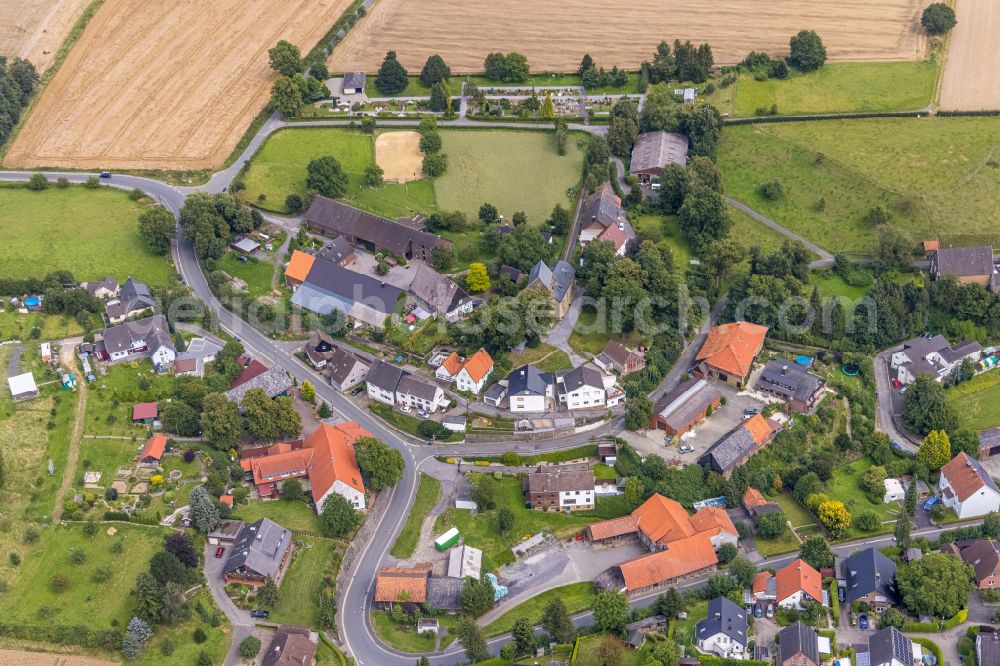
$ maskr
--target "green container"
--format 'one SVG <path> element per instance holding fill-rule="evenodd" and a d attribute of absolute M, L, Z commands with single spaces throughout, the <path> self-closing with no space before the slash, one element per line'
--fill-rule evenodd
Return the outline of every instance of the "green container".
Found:
<path fill-rule="evenodd" d="M 438 551 L 444 551 L 456 544 L 460 537 L 459 531 L 454 526 L 436 539 L 434 543 L 435 547 Z"/>

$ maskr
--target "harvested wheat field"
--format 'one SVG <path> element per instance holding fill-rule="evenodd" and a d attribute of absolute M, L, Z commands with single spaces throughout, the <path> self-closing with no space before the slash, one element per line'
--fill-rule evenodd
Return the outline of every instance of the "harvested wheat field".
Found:
<path fill-rule="evenodd" d="M 378 166 L 382 168 L 385 181 L 403 183 L 420 179 L 422 175 L 422 163 L 423 157 L 419 147 L 420 137 L 419 133 L 411 131 L 397 131 L 380 133 L 375 142 L 375 159 Z"/>
<path fill-rule="evenodd" d="M 309 50 L 337 19 L 351 0 L 173 0 L 166 2 L 107 0 L 91 21 L 60 70 L 47 87 L 4 160 L 10 166 L 31 167 L 124 168 L 180 170 L 210 168 L 222 163 L 268 98 L 273 79 L 266 51 L 282 38 Z"/>
<path fill-rule="evenodd" d="M 9 650 L 0 650 L 0 662 L 6 666 L 117 666 L 120 662 L 70 655 Z"/>
<path fill-rule="evenodd" d="M 1000 31 L 1000 3 L 995 0 L 958 0 L 956 13 L 958 22 L 952 33 L 940 94 L 940 107 L 945 110 L 1000 110 L 1000 48 L 996 45 Z"/>
<path fill-rule="evenodd" d="M 87 5 L 91 0 L 0 0 L 0 55 L 25 58 L 34 64 L 40 74 L 52 63 L 56 52 Z"/>
<path fill-rule="evenodd" d="M 379 0 L 370 12 L 332 53 L 329 66 L 336 71 L 376 71 L 387 50 L 394 49 L 409 71 L 418 73 L 428 55 L 441 54 L 456 73 L 479 72 L 487 52 L 515 50 L 526 54 L 533 71 L 575 71 L 584 52 L 589 52 L 600 65 L 637 69 L 641 60 L 650 59 L 658 41 L 678 38 L 710 43 L 718 63 L 733 63 L 755 49 L 777 54 L 787 52 L 789 36 L 804 28 L 815 29 L 823 39 L 833 60 L 912 59 L 923 56 L 926 41 L 918 30 L 920 13 L 929 0 L 769 0 L 638 0 L 612 5 L 594 0 L 512 0 L 504 3 L 491 0 Z"/>

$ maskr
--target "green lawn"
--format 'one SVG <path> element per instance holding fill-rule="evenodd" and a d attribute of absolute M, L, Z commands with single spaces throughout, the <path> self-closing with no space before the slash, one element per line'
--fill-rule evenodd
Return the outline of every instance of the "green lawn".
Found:
<path fill-rule="evenodd" d="M 335 542 L 324 539 L 307 538 L 299 536 L 295 538 L 296 544 L 292 562 L 281 583 L 279 604 L 271 611 L 270 621 L 279 623 L 313 627 L 319 624 L 319 594 L 323 587 L 323 580 L 326 575 L 335 576 L 337 567 L 333 562 L 333 556 L 337 548 Z"/>
<path fill-rule="evenodd" d="M 426 474 L 421 473 L 415 499 L 406 521 L 390 552 L 393 557 L 404 559 L 411 556 L 418 540 L 423 521 L 437 502 L 441 488 L 440 481 Z"/>
<path fill-rule="evenodd" d="M 976 431 L 1000 425 L 1000 371 L 994 370 L 977 376 L 970 380 L 947 390 L 948 397 L 952 404 L 956 407 L 962 427 Z"/>
<path fill-rule="evenodd" d="M 783 235 L 758 222 L 741 211 L 731 206 L 727 206 L 728 213 L 733 222 L 729 236 L 748 248 L 757 246 L 766 252 L 772 250 L 778 249 L 786 239 Z"/>
<path fill-rule="evenodd" d="M 898 62 L 846 63 L 830 63 L 814 72 L 803 74 L 795 72 L 786 80 L 757 81 L 748 76 L 741 77 L 736 85 L 735 100 L 735 115 L 742 117 L 755 116 L 760 108 L 769 109 L 775 104 L 780 115 L 794 115 L 848 112 L 871 112 L 916 110 L 926 107 L 930 102 L 938 72 L 938 65 L 925 61 L 918 62 L 902 61 Z"/>
<path fill-rule="evenodd" d="M 543 343 L 535 347 L 527 347 L 521 352 L 511 354 L 512 364 L 515 368 L 525 364 L 533 364 L 544 372 L 553 372 L 565 369 L 571 369 L 573 365 L 567 353 L 548 344 Z"/>
<path fill-rule="evenodd" d="M 266 517 L 294 532 L 321 533 L 319 520 L 314 511 L 303 502 L 279 499 L 271 501 L 251 501 L 249 505 L 236 507 L 233 517 L 251 523 Z"/>
<path fill-rule="evenodd" d="M 569 340 L 570 346 L 580 353 L 599 354 L 607 343 L 612 338 L 629 348 L 634 348 L 643 343 L 643 337 L 636 331 L 623 334 L 610 330 L 611 326 L 606 317 L 598 323 L 598 314 L 595 308 L 588 306 L 582 310 Z"/>
<path fill-rule="evenodd" d="M 99 471 L 103 473 L 98 485 L 108 488 L 115 479 L 115 473 L 118 467 L 131 465 L 141 441 L 134 444 L 129 440 L 83 438 L 80 444 L 80 455 L 75 482 L 80 482 L 85 471 Z"/>
<path fill-rule="evenodd" d="M 42 192 L 31 191 L 21 187 L 0 187 L 0 229 L 3 233 L 3 242 L 0 246 L 0 277 L 42 277 L 49 271 L 70 270 L 78 280 L 96 280 L 110 274 L 123 282 L 129 275 L 153 285 L 165 285 L 172 274 L 168 258 L 151 255 L 142 245 L 137 222 L 139 214 L 151 204 L 131 201 L 123 191 L 105 187 L 90 189 L 79 186 L 60 189 L 53 186 Z M 59 251 L 52 251 L 55 243 Z"/>
<path fill-rule="evenodd" d="M 512 608 L 483 628 L 484 635 L 489 636 L 497 635 L 510 631 L 516 620 L 523 617 L 528 619 L 533 625 L 539 623 L 545 608 L 552 599 L 557 597 L 562 600 L 570 615 L 590 608 L 596 595 L 594 583 L 588 581 L 571 584 L 551 589 L 531 598 Z"/>
<path fill-rule="evenodd" d="M 379 637 L 388 644 L 400 651 L 414 653 L 429 652 L 433 651 L 436 639 L 433 634 L 417 635 L 415 625 L 400 625 L 394 622 L 390 614 L 385 611 L 371 611 L 372 624 Z M 444 636 L 447 632 L 454 631 L 458 625 L 460 619 L 456 616 L 438 616 L 438 620 L 443 634 L 441 644 L 442 648 L 452 641 Z"/>
<path fill-rule="evenodd" d="M 23 314 L 12 309 L 0 311 L 0 341 L 16 339 L 30 339 L 31 331 L 37 326 L 40 330 L 39 341 L 50 340 L 55 340 L 82 335 L 84 331 L 74 317 L 57 314 L 31 313 Z"/>
<path fill-rule="evenodd" d="M 132 408 L 135 403 L 148 402 L 162 402 L 173 395 L 174 379 L 172 375 L 154 373 L 150 361 L 135 362 L 136 367 L 132 368 L 132 363 L 121 363 L 109 366 L 107 375 L 98 377 L 90 386 L 83 433 L 91 435 L 135 436 L 138 444 L 144 442 L 147 437 L 148 429 L 146 425 L 133 425 L 132 420 Z M 147 388 L 141 388 L 141 381 L 146 381 Z"/>
<path fill-rule="evenodd" d="M 821 297 L 826 298 L 846 298 L 852 300 L 860 299 L 868 290 L 863 287 L 854 287 L 850 285 L 839 275 L 827 270 L 815 271 L 810 274 L 808 285 L 817 287 Z"/>
<path fill-rule="evenodd" d="M 620 641 L 620 637 L 612 637 L 606 634 L 591 634 L 580 638 L 577 663 L 581 666 L 598 666 L 606 662 L 597 660 L 596 647 L 606 640 Z M 652 641 L 648 641 L 641 649 L 635 651 L 622 647 L 622 661 L 616 666 L 642 666 L 651 652 Z"/>
<path fill-rule="evenodd" d="M 234 277 L 238 277 L 246 282 L 249 296 L 256 298 L 271 293 L 272 279 L 275 267 L 270 259 L 259 260 L 254 258 L 248 258 L 246 262 L 242 262 L 237 259 L 238 253 L 232 251 L 226 253 L 217 263 L 217 268 Z"/>
<path fill-rule="evenodd" d="M 770 557 L 781 554 L 797 551 L 800 545 L 798 541 L 790 529 L 777 539 L 763 539 L 757 536 L 754 542 L 757 551 L 764 557 Z"/>
<path fill-rule="evenodd" d="M 687 611 L 688 617 L 683 620 L 676 620 L 672 622 L 673 626 L 673 637 L 675 641 L 682 645 L 694 645 L 695 628 L 698 622 L 706 618 L 708 613 L 707 606 L 707 602 L 700 602 L 695 605 L 688 608 Z"/>
<path fill-rule="evenodd" d="M 833 500 L 842 500 L 855 521 L 860 513 L 867 511 L 874 511 L 879 517 L 880 521 L 894 521 L 901 509 L 898 503 L 892 503 L 872 502 L 860 486 L 860 481 L 865 471 L 873 465 L 869 459 L 862 459 L 836 468 L 831 479 L 828 483 L 828 489 L 827 493 Z M 894 523 L 883 524 L 876 532 L 864 532 L 854 525 L 841 537 L 845 539 L 860 538 L 870 534 L 890 532 L 894 529 Z"/>
<path fill-rule="evenodd" d="M 787 518 L 791 523 L 792 527 L 797 528 L 817 523 L 816 518 L 809 513 L 790 493 L 784 492 L 780 492 L 774 499 L 781 507 Z"/>
<path fill-rule="evenodd" d="M 218 611 L 222 623 L 217 627 L 213 627 L 208 623 L 204 622 L 199 613 L 193 611 L 189 620 L 174 626 L 157 626 L 153 637 L 137 659 L 132 663 L 138 666 L 156 666 L 168 661 L 175 664 L 194 664 L 201 652 L 208 653 L 214 665 L 223 662 L 230 643 L 230 627 L 225 615 Z M 206 590 L 201 590 L 188 601 L 192 608 L 200 602 L 206 609 L 217 609 L 210 593 Z M 174 650 L 168 660 L 161 652 L 160 647 L 167 638 L 174 644 Z M 208 638 L 200 645 L 193 640 L 193 633 L 200 626 Z"/>

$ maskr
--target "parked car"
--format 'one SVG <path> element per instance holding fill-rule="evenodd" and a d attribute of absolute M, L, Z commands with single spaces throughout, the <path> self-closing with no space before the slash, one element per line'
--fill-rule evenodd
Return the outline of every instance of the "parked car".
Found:
<path fill-rule="evenodd" d="M 103 179 L 110 179 L 111 177 L 111 173 L 107 171 L 105 171 L 100 173 L 100 178 Z"/>
<path fill-rule="evenodd" d="M 868 630 L 868 618 L 867 614 L 861 614 L 859 618 L 859 628 L 863 630 Z"/>
<path fill-rule="evenodd" d="M 769 618 L 773 618 L 774 614 L 774 605 L 772 604 L 768 604 L 767 606 L 766 617 Z"/>
<path fill-rule="evenodd" d="M 221 546 L 220 546 L 216 549 L 215 553 L 215 557 L 217 558 L 221 558 L 225 552 L 225 548 Z"/>
<path fill-rule="evenodd" d="M 250 617 L 254 618 L 265 619 L 269 617 L 269 611 L 260 609 L 255 609 L 250 611 Z"/>
<path fill-rule="evenodd" d="M 352 390 L 350 394 L 352 396 L 356 396 L 362 392 L 363 390 L 364 392 L 364 386 L 358 386 Z"/>
<path fill-rule="evenodd" d="M 760 413 L 760 410 L 756 408 L 747 408 L 743 410 L 743 414 L 747 416 L 752 416 L 757 414 Z"/>
<path fill-rule="evenodd" d="M 400 411 L 404 413 L 409 413 L 411 410 L 410 406 L 406 404 L 405 404 L 400 407 Z"/>
<path fill-rule="evenodd" d="M 417 412 L 417 416 L 421 419 L 425 419 L 429 418 L 429 413 L 421 410 Z"/>
<path fill-rule="evenodd" d="M 927 512 L 931 511 L 936 504 L 941 500 L 936 496 L 932 496 L 927 499 L 923 505 L 923 510 Z"/>
<path fill-rule="evenodd" d="M 846 592 L 844 587 L 840 586 L 838 586 L 838 598 L 841 603 L 845 602 L 846 596 Z"/>
<path fill-rule="evenodd" d="M 686 445 L 681 445 L 678 449 L 680 453 L 685 453 L 693 451 L 693 447 L 685 444 Z"/>
<path fill-rule="evenodd" d="M 757 601 L 754 605 L 753 613 L 754 617 L 758 618 L 762 617 L 763 612 L 761 603 Z"/>

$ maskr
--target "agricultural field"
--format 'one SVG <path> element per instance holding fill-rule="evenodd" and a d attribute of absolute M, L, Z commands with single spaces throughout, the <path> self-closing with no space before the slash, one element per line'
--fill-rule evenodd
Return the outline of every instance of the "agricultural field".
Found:
<path fill-rule="evenodd" d="M 12 58 L 19 57 L 28 59 L 41 74 L 52 64 L 55 54 L 71 30 L 75 22 L 92 0 L 0 0 L 0 53 Z"/>
<path fill-rule="evenodd" d="M 615 7 L 615 11 L 586 0 L 496 2 L 448 0 L 381 0 L 332 53 L 329 63 L 332 71 L 376 71 L 387 50 L 396 49 L 403 65 L 416 73 L 430 54 L 440 54 L 457 73 L 480 72 L 487 52 L 516 50 L 525 54 L 535 72 L 562 72 L 575 70 L 583 53 L 589 51 L 599 64 L 635 69 L 641 61 L 649 58 L 659 40 L 677 38 L 710 43 L 718 63 L 734 63 L 753 50 L 764 50 L 776 55 L 787 53 L 789 37 L 806 25 L 822 34 L 831 60 L 916 59 L 923 54 L 927 43 L 919 28 L 919 13 L 926 3 L 919 0 L 884 0 L 876 5 L 864 0 L 786 0 L 780 3 L 761 4 L 755 0 L 732 0 L 724 5 L 708 0 L 640 0 Z"/>
<path fill-rule="evenodd" d="M 1000 120 L 993 118 L 878 119 L 771 124 L 726 128 L 721 139 L 718 159 L 727 193 L 832 252 L 860 253 L 871 251 L 878 230 L 863 220 L 871 207 L 879 203 L 891 213 L 891 224 L 908 232 L 915 240 L 938 237 L 947 244 L 997 243 L 994 204 L 1000 188 L 1000 160 L 996 154 L 1000 140 Z M 761 184 L 778 179 L 786 192 L 779 200 L 768 200 L 757 191 Z"/>
<path fill-rule="evenodd" d="M 956 14 L 957 24 L 950 34 L 950 43 L 940 93 L 940 108 L 947 110 L 1000 110 L 1000 51 L 996 47 L 996 29 L 1000 19 L 1000 3 L 977 0 L 957 0 Z"/>
<path fill-rule="evenodd" d="M 775 104 L 780 115 L 818 114 L 824 113 L 902 111 L 921 109 L 930 104 L 939 68 L 928 60 L 866 63 L 831 63 L 814 72 L 805 74 L 793 73 L 790 79 L 759 81 L 744 75 L 736 84 L 734 116 L 747 117 L 758 115 L 758 109 L 769 109 Z"/>
<path fill-rule="evenodd" d="M 42 277 L 48 272 L 56 270 L 70 270 L 78 280 L 95 280 L 111 274 L 123 282 L 129 275 L 154 286 L 167 284 L 172 273 L 168 258 L 151 255 L 142 244 L 137 222 L 139 215 L 150 203 L 132 201 L 123 191 L 105 187 L 91 189 L 81 186 L 62 188 L 51 186 L 40 193 L 21 187 L 0 187 L 0 227 L 4 240 L 0 247 L 0 274 L 11 277 Z M 52 239 L 62 239 L 57 253 L 52 251 Z"/>
<path fill-rule="evenodd" d="M 266 103 L 275 77 L 268 64 L 266 51 L 282 38 L 308 51 L 338 19 L 351 0 L 265 0 L 248 4 L 240 0 L 221 0 L 209 3 L 191 1 L 160 3 L 106 0 L 47 87 L 6 155 L 6 165 L 21 167 L 62 167 L 92 169 L 198 170 L 219 166 L 231 152 L 250 123 Z"/>
<path fill-rule="evenodd" d="M 1000 426 L 1000 371 L 994 370 L 977 376 L 970 380 L 947 390 L 948 399 L 954 405 L 959 416 L 961 427 L 967 429 L 978 431 L 988 428 Z"/>

